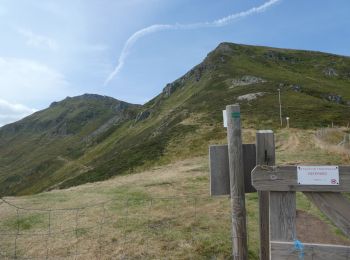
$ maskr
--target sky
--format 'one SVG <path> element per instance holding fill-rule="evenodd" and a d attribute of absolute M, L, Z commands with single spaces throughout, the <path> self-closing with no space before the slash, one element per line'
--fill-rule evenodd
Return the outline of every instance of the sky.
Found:
<path fill-rule="evenodd" d="M 52 102 L 61 100 L 68 96 L 74 96 L 86 93 L 94 93 L 109 96 L 132 103 L 143 104 L 161 92 L 165 85 L 175 80 L 204 59 L 207 54 L 221 42 L 228 42 L 286 48 L 314 50 L 350 56 L 350 0 L 344 0 L 204 0 L 4 0 L 0 0 L 0 126 L 20 119 L 36 111 L 48 107 Z"/>

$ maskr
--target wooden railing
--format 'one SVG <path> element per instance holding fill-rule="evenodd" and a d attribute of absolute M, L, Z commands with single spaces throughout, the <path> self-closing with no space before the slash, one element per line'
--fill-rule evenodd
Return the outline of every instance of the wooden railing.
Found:
<path fill-rule="evenodd" d="M 339 185 L 302 185 L 297 182 L 297 166 L 262 166 L 256 166 L 252 173 L 252 185 L 259 191 L 265 191 L 270 193 L 269 213 L 270 215 L 270 249 L 271 259 L 275 259 L 282 260 L 287 259 L 296 259 L 341 260 L 350 259 L 350 246 L 344 246 L 323 244 L 303 243 L 301 249 L 294 248 L 294 244 L 297 238 L 296 225 L 296 191 L 302 192 L 346 235 L 350 237 L 350 202 L 339 192 L 350 192 L 350 166 L 339 166 Z"/>

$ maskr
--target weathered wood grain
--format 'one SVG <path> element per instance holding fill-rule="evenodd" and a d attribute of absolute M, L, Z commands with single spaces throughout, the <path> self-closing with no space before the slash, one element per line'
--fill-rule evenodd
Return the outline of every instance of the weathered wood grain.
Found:
<path fill-rule="evenodd" d="M 296 166 L 284 166 L 274 167 L 256 166 L 252 173 L 252 183 L 254 187 L 258 190 L 275 191 L 303 191 L 336 192 L 350 192 L 350 166 L 339 166 L 339 178 L 340 182 L 339 185 L 302 185 L 298 184 L 297 179 L 297 170 Z"/>
<path fill-rule="evenodd" d="M 229 163 L 228 156 L 228 145 L 212 145 L 209 147 L 210 181 L 210 196 L 230 195 Z M 256 189 L 252 186 L 251 179 L 251 171 L 255 168 L 256 164 L 256 148 L 255 144 L 243 144 L 243 160 L 245 193 L 249 193 L 256 192 Z"/>
<path fill-rule="evenodd" d="M 270 238 L 269 199 L 269 191 L 258 191 L 259 207 L 259 214 L 260 248 L 260 260 L 270 260 Z M 259 130 L 256 134 L 256 165 L 266 165 L 273 166 L 275 163 L 275 152 L 274 135 L 273 131 L 269 130 Z"/>
<path fill-rule="evenodd" d="M 228 149 L 229 157 L 230 181 L 231 202 L 232 210 L 232 256 L 234 260 L 247 260 L 248 254 L 247 242 L 246 215 L 245 202 L 244 179 L 243 161 L 242 140 L 241 126 L 240 109 L 239 105 L 231 105 L 226 107 L 228 128 L 227 126 Z"/>
<path fill-rule="evenodd" d="M 271 260 L 297 260 L 301 259 L 308 260 L 346 260 L 350 259 L 350 247 L 346 246 L 332 245 L 324 244 L 320 244 L 304 243 L 304 248 L 303 250 L 304 254 L 304 258 L 299 258 L 300 252 L 295 250 L 293 242 L 271 241 Z"/>
<path fill-rule="evenodd" d="M 271 240 L 288 241 L 293 241 L 296 237 L 296 196 L 295 192 L 270 192 L 270 232 Z"/>
<path fill-rule="evenodd" d="M 209 153 L 210 175 L 210 196 L 230 195 L 230 185 L 228 155 L 228 145 L 211 145 L 209 148 Z"/>
<path fill-rule="evenodd" d="M 339 229 L 343 231 L 344 234 L 350 238 L 350 201 L 346 198 L 340 193 L 328 192 L 304 192 L 308 199 L 312 202 L 332 221 Z"/>
<path fill-rule="evenodd" d="M 251 179 L 251 173 L 257 164 L 256 163 L 256 145 L 254 144 L 243 144 L 243 163 L 244 175 L 245 193 L 251 193 L 256 192 L 256 189 L 253 187 Z"/>

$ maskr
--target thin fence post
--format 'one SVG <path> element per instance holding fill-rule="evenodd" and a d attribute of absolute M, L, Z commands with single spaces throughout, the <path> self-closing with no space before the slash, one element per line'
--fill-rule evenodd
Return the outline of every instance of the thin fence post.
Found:
<path fill-rule="evenodd" d="M 229 159 L 230 181 L 230 188 L 232 213 L 232 254 L 234 260 L 247 260 L 248 251 L 247 242 L 246 219 L 245 199 L 244 176 L 243 161 L 242 140 L 240 110 L 239 105 L 230 105 L 226 107 L 227 119 L 227 127 L 228 149 Z"/>
<path fill-rule="evenodd" d="M 51 235 L 51 210 L 49 210 L 48 217 L 48 230 L 46 244 L 46 259 L 49 259 L 49 242 Z"/>
<path fill-rule="evenodd" d="M 18 258 L 17 253 L 17 242 L 19 234 L 20 226 L 19 227 L 20 223 L 19 214 L 19 210 L 17 207 L 16 212 L 16 222 L 17 220 L 16 226 L 16 230 L 15 245 L 14 255 L 14 259 L 17 259 Z"/>
<path fill-rule="evenodd" d="M 97 240 L 99 244 L 99 258 L 97 259 L 101 259 L 102 255 L 102 241 L 101 243 L 102 238 L 100 237 L 102 237 L 102 233 L 103 225 L 105 224 L 106 214 L 106 208 L 105 204 L 101 204 L 103 205 L 103 209 L 102 220 L 101 218 L 99 225 L 100 223 L 99 229 L 98 238 Z"/>
<path fill-rule="evenodd" d="M 78 223 L 79 213 L 79 209 L 76 210 L 75 221 L 75 235 L 76 239 L 75 252 L 75 259 L 77 258 L 78 252 L 78 245 L 79 241 L 78 232 Z"/>
<path fill-rule="evenodd" d="M 258 191 L 259 209 L 259 218 L 260 240 L 260 260 L 270 260 L 270 238 L 269 231 L 270 233 L 269 218 L 269 191 Z M 256 165 L 266 165 L 273 166 L 275 163 L 275 150 L 274 135 L 273 131 L 269 130 L 259 130 L 256 134 Z"/>

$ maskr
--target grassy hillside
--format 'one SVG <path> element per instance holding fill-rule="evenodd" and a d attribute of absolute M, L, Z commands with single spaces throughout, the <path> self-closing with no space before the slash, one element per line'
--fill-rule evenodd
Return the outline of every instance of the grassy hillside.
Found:
<path fill-rule="evenodd" d="M 116 128 L 124 122 L 136 116 L 139 106 L 121 102 L 112 98 L 87 94 L 82 96 L 66 99 L 60 102 L 55 102 L 48 108 L 13 124 L 6 125 L 0 129 L 0 194 L 19 194 L 35 192 L 39 192 L 72 176 L 56 175 L 56 171 L 68 164 L 77 170 L 72 175 L 78 175 L 89 170 L 88 166 L 75 161 L 84 154 L 85 150 L 94 145 L 97 137 L 104 134 L 112 128 Z"/>
<path fill-rule="evenodd" d="M 208 157 L 203 156 L 182 160 L 162 166 L 158 166 L 142 172 L 116 177 L 106 181 L 91 183 L 63 190 L 56 190 L 29 196 L 15 197 L 6 197 L 5 200 L 20 208 L 17 212 L 16 207 L 0 202 L 0 257 L 12 259 L 15 253 L 18 259 L 57 259 L 66 258 L 89 259 L 230 259 L 231 247 L 231 228 L 230 201 L 227 196 L 209 197 L 209 188 Z M 328 139 L 319 141 L 314 130 L 285 129 L 276 133 L 277 163 L 328 164 L 345 164 L 350 162 L 349 150 L 345 153 L 328 149 Z M 297 238 L 303 242 L 350 245 L 350 241 L 344 237 L 338 229 L 307 200 L 302 193 L 297 193 Z M 246 196 L 249 251 L 249 260 L 258 259 L 258 203 L 256 192 Z M 255 130 L 243 130 L 244 142 L 254 141 Z"/>
<path fill-rule="evenodd" d="M 279 125 L 279 113 L 277 89 L 281 89 L 283 117 L 289 116 L 291 126 L 297 128 L 315 128 L 332 124 L 346 126 L 350 120 L 350 58 L 317 52 L 280 49 L 222 43 L 200 63 L 182 77 L 167 85 L 161 94 L 142 106 L 129 106 L 128 115 L 116 124 L 106 124 L 101 131 L 95 131 L 113 116 L 113 110 L 105 114 L 96 114 L 92 121 L 87 114 L 66 110 L 65 116 L 75 118 L 68 127 L 56 127 L 54 133 L 59 135 L 62 131 L 67 135 L 63 138 L 51 138 L 50 134 L 40 135 L 41 130 L 50 133 L 51 124 L 44 123 L 52 117 L 59 117 L 55 109 L 55 105 L 22 121 L 0 129 L 0 190 L 2 194 L 28 194 L 56 187 L 64 188 L 84 183 L 106 179 L 113 176 L 132 172 L 140 168 L 146 168 L 156 163 L 167 163 L 173 160 L 207 153 L 208 144 L 212 142 L 223 142 L 226 135 L 222 125 L 221 111 L 227 104 L 240 103 L 244 128 L 263 128 L 276 129 Z M 98 102 L 90 105 L 93 112 L 99 106 Z M 68 107 L 75 98 L 63 101 Z M 27 134 L 35 130 L 36 134 Z M 81 107 L 85 111 L 86 105 Z"/>

